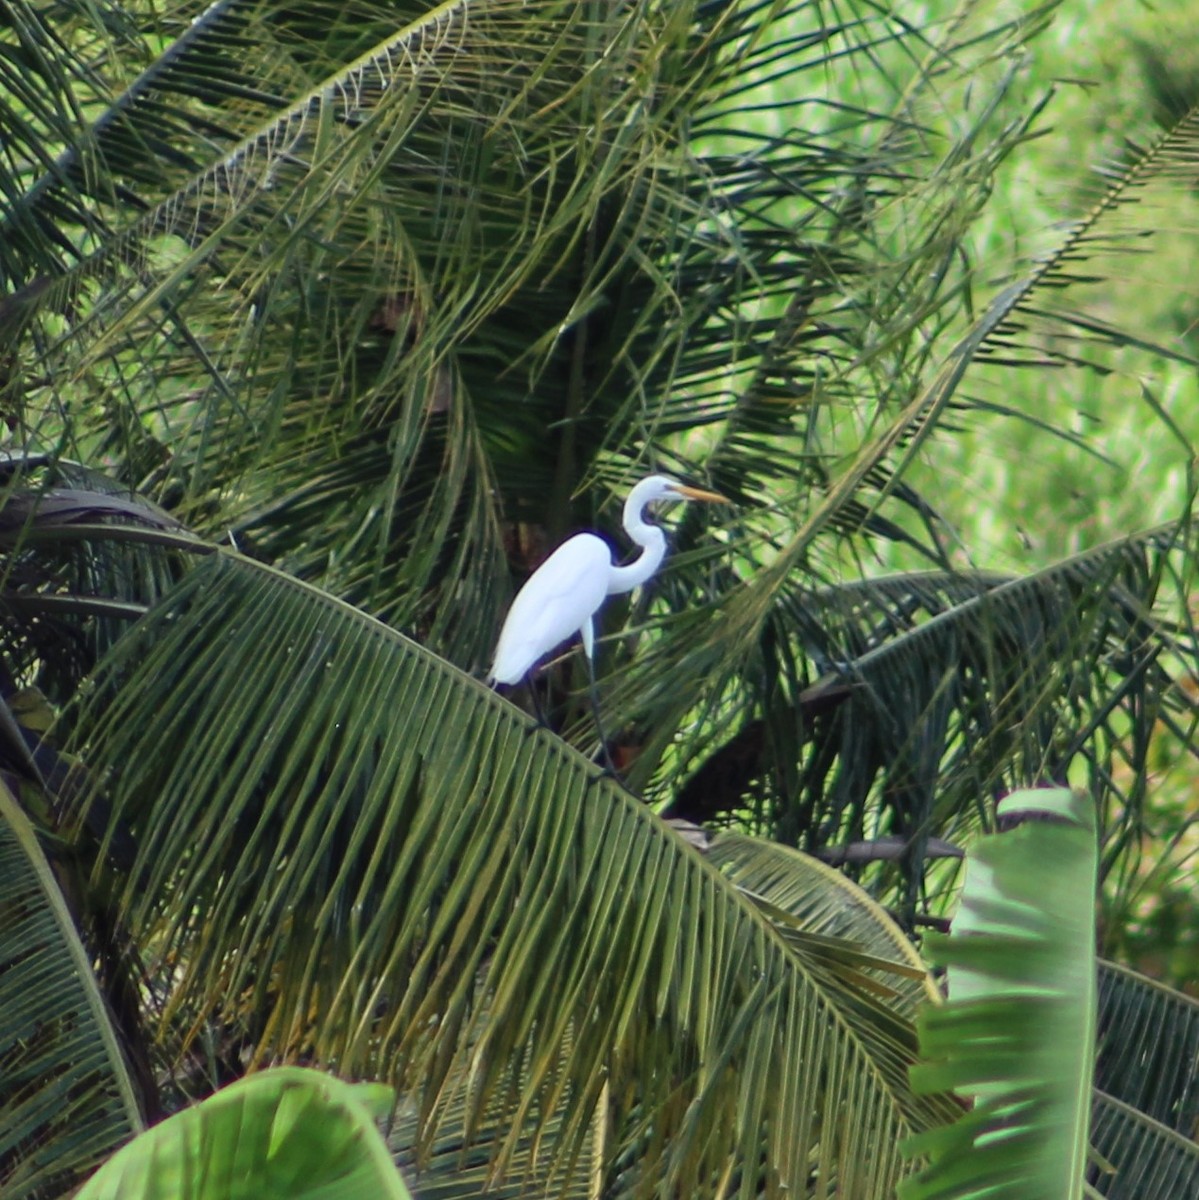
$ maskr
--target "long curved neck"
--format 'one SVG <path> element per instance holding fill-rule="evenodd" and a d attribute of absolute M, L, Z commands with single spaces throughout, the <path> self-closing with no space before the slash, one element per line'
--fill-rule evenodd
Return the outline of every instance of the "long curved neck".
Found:
<path fill-rule="evenodd" d="M 666 538 L 661 528 L 644 520 L 644 510 L 648 500 L 638 484 L 627 498 L 623 512 L 623 526 L 630 537 L 643 551 L 631 564 L 623 566 L 613 566 L 610 570 L 607 588 L 608 595 L 627 592 L 648 580 L 660 566 L 666 551 Z"/>

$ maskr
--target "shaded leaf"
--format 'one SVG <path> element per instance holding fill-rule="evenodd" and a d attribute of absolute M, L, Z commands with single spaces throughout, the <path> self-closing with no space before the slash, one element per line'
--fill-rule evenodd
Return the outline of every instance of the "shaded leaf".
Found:
<path fill-rule="evenodd" d="M 1199 1144 L 1107 1094 L 1097 1089 L 1092 1120 L 1092 1144 L 1110 1167 L 1093 1171 L 1093 1182 L 1098 1192 L 1108 1200 L 1169 1200 L 1194 1194 L 1199 1190 Z"/>
<path fill-rule="evenodd" d="M 1194 1141 L 1199 1134 L 1199 1001 L 1116 963 L 1101 962 L 1099 972 L 1099 1004 L 1096 1085 L 1117 1104 L 1124 1104 Z"/>
<path fill-rule="evenodd" d="M 6 1198 L 54 1197 L 65 1193 L 106 1154 L 141 1128 L 139 1107 L 111 1017 L 94 978 L 88 950 L 82 945 L 56 876 L 40 847 L 36 833 L 5 784 L 0 781 L 0 1064 L 0 1185 Z"/>

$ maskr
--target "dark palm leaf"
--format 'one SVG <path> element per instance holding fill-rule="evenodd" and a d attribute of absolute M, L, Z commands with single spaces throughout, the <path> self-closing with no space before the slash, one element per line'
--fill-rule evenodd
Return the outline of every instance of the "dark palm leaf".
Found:
<path fill-rule="evenodd" d="M 178 572 L 168 548 L 199 549 L 198 543 L 170 516 L 95 471 L 61 460 L 33 461 L 26 456 L 10 464 L 15 468 L 0 499 L 0 552 L 4 557 L 4 581 L 0 591 L 0 646 L 4 661 L 0 690 L 6 699 L 17 686 L 37 686 L 54 706 L 71 700 L 84 677 L 137 617 L 171 586 Z"/>
<path fill-rule="evenodd" d="M 1097 1092 L 1092 1118 L 1092 1144 L 1104 1161 L 1104 1165 L 1091 1171 L 1092 1181 L 1098 1193 L 1107 1200 L 1170 1200 L 1194 1194 L 1199 1187 L 1199 1144 L 1103 1092 Z"/>
<path fill-rule="evenodd" d="M 795 918 L 802 936 L 845 940 L 876 961 L 871 965 L 860 963 L 886 986 L 887 1003 L 913 1021 L 921 1004 L 940 1001 L 940 994 L 921 957 L 891 917 L 840 872 L 811 857 L 776 843 L 728 833 L 716 837 L 708 851 L 709 860 L 718 866 L 743 890 Z"/>
<path fill-rule="evenodd" d="M 923 875 L 924 842 L 931 834 L 954 841 L 989 822 L 989 798 L 1029 782 L 1057 780 L 1083 765 L 1104 808 L 1105 870 L 1128 854 L 1143 798 L 1146 744 L 1125 735 L 1152 713 L 1186 725 L 1193 703 L 1175 680 L 1199 655 L 1192 632 L 1169 621 L 1186 591 L 1187 529 L 1171 525 L 1091 551 L 1033 575 L 923 573 L 807 589 L 785 580 L 758 643 L 746 654 L 736 644 L 737 596 L 721 611 L 701 610 L 678 620 L 680 637 L 644 647 L 625 684 L 643 712 L 633 726 L 650 731 L 637 771 L 665 761 L 674 779 L 690 773 L 725 745 L 744 743 L 732 793 L 715 808 L 751 820 L 756 829 L 812 851 L 865 837 L 898 836 L 911 846 L 898 864 L 874 870 L 875 883 L 907 887 Z M 691 711 L 699 696 L 701 716 L 680 746 L 667 748 L 684 706 Z M 730 725 L 748 711 L 762 713 L 760 731 L 748 742 L 749 726 Z M 705 681 L 679 696 L 682 670 Z"/>
<path fill-rule="evenodd" d="M 1199 1001 L 1112 962 L 1103 962 L 1099 974 L 1099 1033 L 1096 1083 L 1115 1105 L 1126 1105 L 1191 1140 L 1199 1139 Z"/>
<path fill-rule="evenodd" d="M 92 971 L 89 952 L 81 943 L 54 869 L 44 855 L 36 833 L 6 783 L 0 782 L 0 1058 L 0 1184 L 6 1197 L 18 1199 L 62 1196 L 118 1145 L 141 1128 L 139 1107 L 113 1022 Z"/>

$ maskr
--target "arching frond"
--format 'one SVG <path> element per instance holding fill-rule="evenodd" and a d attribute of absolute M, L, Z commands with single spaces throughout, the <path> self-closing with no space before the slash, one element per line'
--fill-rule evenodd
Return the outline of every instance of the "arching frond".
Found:
<path fill-rule="evenodd" d="M 1103 1160 L 1103 1165 L 1092 1170 L 1095 1190 L 1107 1200 L 1170 1200 L 1193 1193 L 1199 1186 L 1199 1144 L 1103 1092 L 1098 1090 L 1092 1118 L 1092 1143 Z"/>
<path fill-rule="evenodd" d="M 40 50 L 46 92 L 67 86 L 74 37 L 93 52 L 87 104 L 48 139 L 62 150 L 35 179 L 13 178 L 12 221 L 38 245 L 24 258 L 16 238 L 6 327 L 21 362 L 9 391 L 32 438 L 111 458 L 127 484 L 165 501 L 193 527 L 237 543 L 421 635 L 463 665 L 481 664 L 516 575 L 573 523 L 575 491 L 598 478 L 624 485 L 632 463 L 651 462 L 718 478 L 732 494 L 759 504 L 784 482 L 788 500 L 837 487 L 828 462 L 854 446 L 864 424 L 850 413 L 865 390 L 882 392 L 864 427 L 886 421 L 961 305 L 956 233 L 985 196 L 990 171 L 1027 132 L 997 115 L 1011 79 L 995 66 L 1037 29 L 1040 18 L 983 26 L 966 12 L 919 37 L 868 4 L 675 5 L 451 0 L 439 5 L 287 5 L 275 0 L 225 0 L 207 9 L 130 17 L 129 42 L 170 49 L 135 75 L 83 18 L 67 36 L 29 12 L 21 35 Z M 860 62 L 886 80 L 893 108 L 844 105 L 828 94 L 827 67 Z M 830 509 L 829 536 L 919 538 L 848 493 Z M 785 71 L 796 101 L 777 137 L 752 131 L 760 83 Z M 954 73 L 978 88 L 987 72 L 991 98 L 962 123 L 942 119 L 940 91 Z M 686 442 L 705 424 L 714 437 L 701 463 Z M 51 253 L 52 270 L 40 256 L 52 231 L 70 244 Z M 933 536 L 919 544 L 939 562 L 944 556 Z M 928 216 L 923 224 L 899 219 L 908 206 Z M 684 523 L 678 541 L 692 547 L 697 529 Z M 926 106 L 946 129 L 925 127 Z"/>
<path fill-rule="evenodd" d="M 910 1099 L 903 1037 L 893 1012 L 811 956 L 795 954 L 770 918 L 627 793 L 483 686 L 368 618 L 265 567 L 217 554 L 199 565 L 122 643 L 89 704 L 80 749 L 140 845 L 124 900 L 130 926 L 172 969 L 166 1014 L 196 1024 L 217 1016 L 248 1029 L 261 1057 L 309 1054 L 346 1072 L 382 1072 L 418 1097 L 425 1137 L 434 1137 L 452 1079 L 467 1079 L 468 1121 L 509 1115 L 509 1133 L 493 1154 L 501 1172 L 520 1147 L 526 1115 L 564 1114 L 554 1155 L 573 1156 L 603 1103 L 610 1107 L 605 1169 L 631 1172 L 637 1189 L 705 1190 L 733 1171 L 739 1195 L 799 1188 L 813 1169 L 849 1196 L 872 1197 L 897 1177 L 896 1139 L 930 1121 L 940 1105 Z M 842 1087 L 855 1091 L 853 1122 L 840 1118 Z M 773 1119 L 757 1119 L 769 1095 Z"/>
<path fill-rule="evenodd" d="M 1096 1083 L 1116 1106 L 1126 1105 L 1191 1140 L 1199 1139 L 1199 1001 L 1118 964 L 1103 961 L 1099 974 L 1099 1031 Z"/>
<path fill-rule="evenodd" d="M 1128 854 L 1145 788 L 1147 736 L 1158 718 L 1189 729 L 1195 706 L 1177 680 L 1199 662 L 1193 631 L 1173 622 L 1187 588 L 1189 530 L 1171 525 L 1092 550 L 1031 575 L 921 573 L 814 588 L 786 580 L 758 643 L 747 652 L 725 635 L 740 611 L 734 598 L 722 613 L 703 610 L 678 619 L 678 637 L 647 647 L 622 682 L 642 708 L 637 727 L 654 731 L 637 769 L 659 762 L 681 710 L 702 714 L 669 762 L 674 775 L 697 773 L 727 745 L 741 757 L 707 811 L 717 822 L 727 812 L 808 851 L 869 838 L 897 835 L 908 846 L 898 863 L 872 869 L 871 880 L 886 892 L 924 875 L 925 840 L 932 835 L 954 841 L 989 823 L 990 798 L 1030 782 L 1085 778 L 1102 804 L 1105 866 Z"/>
<path fill-rule="evenodd" d="M 913 1021 L 921 1004 L 940 1001 L 939 992 L 917 950 L 891 917 L 842 873 L 805 854 L 773 842 L 726 833 L 716 838 L 708 850 L 708 858 L 748 893 L 795 917 L 801 934 L 847 941 L 882 963 L 891 965 L 872 968 L 892 993 L 887 1002 Z"/>
<path fill-rule="evenodd" d="M 497 1177 L 495 1156 L 496 1148 L 513 1139 L 509 1121 L 503 1116 L 479 1119 L 474 1113 L 465 1076 L 447 1090 L 436 1135 L 430 1142 L 423 1137 L 417 1106 L 402 1105 L 389 1126 L 388 1141 L 399 1167 L 420 1197 L 430 1200 L 462 1200 L 485 1196 L 503 1200 L 522 1200 L 553 1195 L 564 1200 L 594 1200 L 598 1181 L 602 1179 L 606 1129 L 610 1116 L 606 1097 L 602 1097 L 590 1132 L 574 1154 L 559 1154 L 556 1148 L 559 1139 L 569 1133 L 567 1113 L 543 1114 L 527 1121 L 525 1129 L 509 1155 L 505 1174 Z"/>
<path fill-rule="evenodd" d="M 99 472 L 57 458 L 38 462 L 26 455 L 12 458 L 0 503 L 0 555 L 4 556 L 0 588 L 0 694 L 6 699 L 19 687 L 36 686 L 54 706 L 67 703 L 104 653 L 148 606 L 172 586 L 178 570 L 169 549 L 196 551 L 206 548 L 162 510 L 130 493 Z"/>

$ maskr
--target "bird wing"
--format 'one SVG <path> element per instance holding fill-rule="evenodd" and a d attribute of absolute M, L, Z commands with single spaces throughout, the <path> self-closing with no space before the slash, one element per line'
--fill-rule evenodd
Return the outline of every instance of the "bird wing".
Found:
<path fill-rule="evenodd" d="M 580 533 L 562 544 L 534 573 L 519 591 L 509 611 L 500 635 L 490 675 L 492 682 L 515 683 L 525 676 L 537 660 L 580 630 L 605 600 L 612 559 L 607 543 L 594 534 Z"/>

